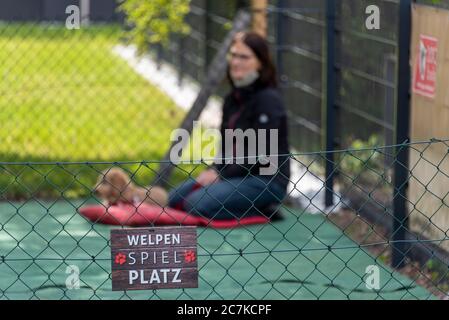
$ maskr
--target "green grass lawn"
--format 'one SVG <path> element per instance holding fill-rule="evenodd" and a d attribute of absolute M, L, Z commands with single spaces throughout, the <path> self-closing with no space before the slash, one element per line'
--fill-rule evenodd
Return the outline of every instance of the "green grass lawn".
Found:
<path fill-rule="evenodd" d="M 113 54 L 112 48 L 119 43 L 123 33 L 120 26 L 109 25 L 93 26 L 79 30 L 67 30 L 62 25 L 0 24 L 0 162 L 33 161 L 37 162 L 76 161 L 123 161 L 160 160 L 168 149 L 171 130 L 177 128 L 185 114 L 168 97 L 132 70 L 125 61 Z M 107 166 L 97 167 L 76 166 L 72 165 L 64 168 L 52 166 L 0 166 L 0 197 L 10 197 L 46 195 L 53 196 L 66 189 L 65 196 L 75 197 L 84 196 L 97 177 L 98 171 Z M 156 162 L 150 169 L 139 170 L 135 178 L 143 184 L 147 184 L 158 166 Z M 138 169 L 138 165 L 127 166 L 133 173 Z"/>

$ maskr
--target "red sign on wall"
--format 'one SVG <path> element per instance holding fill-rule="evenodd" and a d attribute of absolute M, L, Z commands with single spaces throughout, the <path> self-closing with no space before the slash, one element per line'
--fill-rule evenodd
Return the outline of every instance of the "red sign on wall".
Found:
<path fill-rule="evenodd" d="M 437 54 L 438 40 L 435 38 L 423 35 L 421 34 L 419 44 L 419 52 L 416 62 L 413 83 L 413 92 L 417 94 L 431 98 L 435 97 L 436 86 L 437 66 Z"/>

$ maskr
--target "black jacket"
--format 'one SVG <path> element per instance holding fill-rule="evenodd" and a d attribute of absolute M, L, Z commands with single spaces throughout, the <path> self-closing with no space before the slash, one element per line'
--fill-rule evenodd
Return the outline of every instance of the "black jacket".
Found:
<path fill-rule="evenodd" d="M 244 164 L 237 164 L 235 160 L 227 164 L 223 160 L 221 164 L 216 162 L 213 166 L 219 172 L 222 177 L 226 178 L 251 176 L 259 176 L 270 177 L 274 183 L 286 188 L 289 182 L 290 174 L 290 165 L 287 118 L 286 112 L 282 98 L 278 90 L 274 88 L 262 88 L 257 81 L 255 84 L 242 88 L 234 88 L 230 94 L 226 96 L 223 107 L 223 114 L 221 128 L 221 151 L 219 157 L 226 157 L 225 148 L 225 129 L 242 129 L 243 132 L 249 129 L 254 129 L 257 133 L 259 129 L 266 129 L 266 152 L 264 153 L 257 149 L 257 153 L 252 152 L 250 156 L 265 154 L 269 156 L 273 154 L 277 162 L 275 169 L 271 175 L 266 172 L 261 173 L 260 169 L 270 167 L 266 164 L 262 164 L 254 157 L 244 159 Z M 270 150 L 270 129 L 278 129 L 278 150 Z M 246 139 L 243 147 L 246 158 L 250 149 Z M 259 143 L 259 137 L 256 133 L 257 142 L 257 146 Z M 234 138 L 234 153 L 236 143 Z"/>

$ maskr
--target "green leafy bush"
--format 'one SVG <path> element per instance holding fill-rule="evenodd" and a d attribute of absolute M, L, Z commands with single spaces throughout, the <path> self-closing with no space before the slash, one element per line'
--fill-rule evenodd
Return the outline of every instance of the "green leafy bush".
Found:
<path fill-rule="evenodd" d="M 150 44 L 158 43 L 167 44 L 170 34 L 185 34 L 189 32 L 189 27 L 184 21 L 185 16 L 189 13 L 190 7 L 190 0 L 124 0 L 118 8 L 125 13 L 127 22 L 131 27 L 129 34 L 131 41 L 136 44 L 140 53 L 144 52 Z"/>

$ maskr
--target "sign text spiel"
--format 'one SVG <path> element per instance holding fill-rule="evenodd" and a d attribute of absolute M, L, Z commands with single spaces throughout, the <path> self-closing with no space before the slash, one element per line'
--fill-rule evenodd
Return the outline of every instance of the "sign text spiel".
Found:
<path fill-rule="evenodd" d="M 112 272 L 113 291 L 122 290 L 146 290 L 168 288 L 193 288 L 198 286 L 196 227 L 171 227 L 167 228 L 127 229 L 111 230 Z"/>

